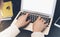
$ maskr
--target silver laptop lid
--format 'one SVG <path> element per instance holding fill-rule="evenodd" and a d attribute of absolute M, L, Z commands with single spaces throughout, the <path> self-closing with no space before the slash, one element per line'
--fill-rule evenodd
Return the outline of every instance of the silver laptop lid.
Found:
<path fill-rule="evenodd" d="M 46 14 L 53 16 L 54 14 L 56 2 L 58 0 L 21 0 L 21 10 L 24 11 L 25 10 L 34 11 Z"/>

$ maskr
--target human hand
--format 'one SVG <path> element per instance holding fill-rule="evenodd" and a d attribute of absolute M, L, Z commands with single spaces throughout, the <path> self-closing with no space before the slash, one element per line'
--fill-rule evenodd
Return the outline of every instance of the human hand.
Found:
<path fill-rule="evenodd" d="M 21 15 L 18 19 L 16 23 L 16 26 L 19 28 L 27 25 L 30 21 L 31 20 L 26 21 L 27 18 L 29 14 L 27 12 L 25 15 Z"/>
<path fill-rule="evenodd" d="M 46 28 L 48 24 L 46 23 L 47 24 L 43 24 L 47 21 L 43 21 L 45 20 L 40 17 L 36 18 L 38 19 L 33 23 L 33 32 L 41 32 Z"/>

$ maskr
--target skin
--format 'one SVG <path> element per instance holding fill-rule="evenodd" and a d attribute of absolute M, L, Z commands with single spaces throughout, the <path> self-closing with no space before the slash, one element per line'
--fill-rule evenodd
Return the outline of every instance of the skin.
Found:
<path fill-rule="evenodd" d="M 48 24 L 43 24 L 45 23 L 44 19 L 43 19 L 40 17 L 36 18 L 38 19 L 32 24 L 34 24 L 33 27 L 33 32 L 41 32 L 46 28 Z"/>
<path fill-rule="evenodd" d="M 33 32 L 41 32 L 45 29 L 48 24 L 43 24 L 46 22 L 40 17 L 36 18 L 38 19 L 33 23 Z M 16 25 L 19 29 L 20 28 L 24 26 L 30 22 L 30 20 L 26 21 L 27 18 L 29 14 L 27 12 L 26 15 L 23 15 L 19 17 L 16 23 Z"/>
<path fill-rule="evenodd" d="M 31 20 L 26 21 L 27 18 L 29 14 L 27 12 L 26 15 L 23 15 L 19 17 L 16 23 L 16 25 L 19 29 L 20 28 L 24 26 L 26 26 L 26 23 L 27 25 L 30 21 Z"/>

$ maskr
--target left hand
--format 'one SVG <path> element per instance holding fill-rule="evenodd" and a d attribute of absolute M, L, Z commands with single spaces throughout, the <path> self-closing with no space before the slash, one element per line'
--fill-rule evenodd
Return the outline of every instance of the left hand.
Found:
<path fill-rule="evenodd" d="M 30 21 L 31 20 L 26 21 L 27 18 L 29 14 L 27 12 L 26 15 L 21 15 L 18 19 L 16 23 L 16 26 L 19 28 L 25 26 L 26 26 L 26 23 L 27 25 Z"/>

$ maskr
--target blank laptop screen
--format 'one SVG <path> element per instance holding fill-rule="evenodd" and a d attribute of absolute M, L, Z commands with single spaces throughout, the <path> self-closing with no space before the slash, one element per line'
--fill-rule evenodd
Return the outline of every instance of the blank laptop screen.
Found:
<path fill-rule="evenodd" d="M 53 15 L 54 13 L 56 2 L 56 0 L 22 0 L 21 4 L 22 2 L 21 7 L 22 5 L 21 9 L 24 10 L 28 10 L 40 12 L 47 14 Z"/>

